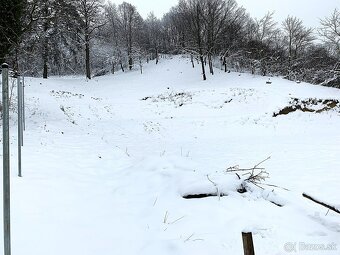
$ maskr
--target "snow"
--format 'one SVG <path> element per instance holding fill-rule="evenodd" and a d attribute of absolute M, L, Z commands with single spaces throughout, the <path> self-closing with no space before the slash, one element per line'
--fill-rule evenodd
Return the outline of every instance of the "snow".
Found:
<path fill-rule="evenodd" d="M 334 204 L 340 204 L 338 194 L 340 138 L 339 109 L 321 113 L 296 112 L 274 118 L 273 113 L 285 107 L 292 98 L 340 99 L 340 90 L 291 82 L 278 78 L 271 78 L 272 85 L 265 84 L 268 78 L 236 73 L 224 73 L 218 71 L 205 82 L 201 81 L 200 70 L 192 68 L 188 60 L 179 56 L 161 60 L 157 66 L 153 63 L 146 65 L 143 76 L 137 71 L 106 76 L 87 81 L 82 77 L 53 77 L 47 80 L 26 78 L 26 113 L 27 119 L 23 153 L 23 179 L 16 176 L 16 116 L 13 111 L 11 120 L 12 150 L 12 254 L 56 255 L 155 254 L 242 254 L 241 231 L 253 231 L 255 253 L 273 255 L 287 254 L 296 246 L 297 254 L 312 254 L 299 244 L 338 244 L 340 228 L 338 215 L 303 198 L 302 191 Z M 268 183 L 288 189 L 266 187 L 263 191 L 255 186 L 252 193 L 239 194 L 236 190 L 240 183 L 236 175 L 226 173 L 226 168 L 237 165 L 248 169 L 269 156 L 272 158 L 261 165 L 271 174 Z M 216 192 L 216 187 L 227 196 L 196 199 L 183 199 L 184 195 L 204 192 L 211 193 Z M 339 254 L 333 248 L 321 254 Z M 279 207 L 269 201 L 284 205 Z"/>

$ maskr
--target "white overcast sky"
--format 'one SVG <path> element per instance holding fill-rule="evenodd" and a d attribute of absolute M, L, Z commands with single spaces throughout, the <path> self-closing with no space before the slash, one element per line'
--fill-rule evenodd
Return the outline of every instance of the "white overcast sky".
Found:
<path fill-rule="evenodd" d="M 311 27 L 318 27 L 320 18 L 323 18 L 330 15 L 334 10 L 336 8 L 340 9 L 340 0 L 237 0 L 238 4 L 244 6 L 251 15 L 253 17 L 262 17 L 269 11 L 275 11 L 274 16 L 276 20 L 280 22 L 284 20 L 288 15 L 295 16 L 303 20 L 305 25 Z"/>
<path fill-rule="evenodd" d="M 292 15 L 298 17 L 303 20 L 306 26 L 315 27 L 319 26 L 319 19 L 330 15 L 335 8 L 340 9 L 340 0 L 236 0 L 238 4 L 244 6 L 251 15 L 253 17 L 262 17 L 269 11 L 275 11 L 275 19 L 279 22 L 283 21 L 288 15 Z M 153 11 L 157 17 L 161 18 L 171 7 L 177 4 L 178 0 L 125 0 L 128 2 L 136 6 L 140 14 L 145 18 L 149 12 Z M 123 2 L 122 0 L 109 0 L 112 2 L 119 4 Z"/>

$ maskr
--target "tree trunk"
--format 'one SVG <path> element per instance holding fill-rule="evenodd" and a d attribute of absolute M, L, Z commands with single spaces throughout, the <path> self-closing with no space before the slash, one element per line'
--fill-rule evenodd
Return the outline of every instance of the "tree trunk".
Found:
<path fill-rule="evenodd" d="M 193 56 L 194 55 L 190 54 L 191 59 L 192 67 L 195 68 Z"/>
<path fill-rule="evenodd" d="M 226 73 L 227 71 L 227 64 L 226 57 L 224 57 L 223 59 L 224 69 Z"/>
<path fill-rule="evenodd" d="M 48 31 L 48 27 L 49 27 L 47 18 L 45 20 L 43 26 L 43 33 L 44 31 L 43 37 L 44 35 L 43 42 L 43 79 L 47 79 L 48 77 L 48 39 L 48 34 L 47 36 Z M 48 7 L 46 2 L 44 8 L 44 14 L 46 18 L 48 15 Z"/>
<path fill-rule="evenodd" d="M 46 36 L 45 37 L 43 47 L 43 79 L 47 79 L 48 77 L 48 40 Z"/>
<path fill-rule="evenodd" d="M 211 55 L 209 53 L 208 59 L 210 72 L 213 76 L 214 74 L 212 59 Z"/>
<path fill-rule="evenodd" d="M 156 50 L 156 66 L 159 62 L 159 55 L 157 47 Z"/>
<path fill-rule="evenodd" d="M 18 48 L 20 46 L 16 46 L 15 51 L 15 62 L 13 66 L 14 70 L 14 71 L 19 72 L 19 68 L 18 55 L 19 55 Z"/>
<path fill-rule="evenodd" d="M 202 72 L 203 80 L 205 81 L 206 79 L 204 58 L 203 54 L 202 45 L 202 40 L 200 32 L 200 22 L 198 17 L 197 21 L 198 29 L 197 35 L 197 39 L 199 52 L 200 63 L 201 61 Z"/>
<path fill-rule="evenodd" d="M 133 65 L 133 61 L 131 56 L 129 56 L 129 61 L 128 62 L 129 66 L 129 70 L 132 70 Z"/>
<path fill-rule="evenodd" d="M 133 67 L 132 50 L 133 43 L 132 40 L 133 33 L 132 30 L 132 18 L 130 17 L 129 23 L 128 25 L 129 27 L 128 34 L 129 32 L 128 37 L 128 60 L 129 70 L 131 71 Z"/>
<path fill-rule="evenodd" d="M 143 60 L 139 59 L 140 69 L 142 75 L 143 73 L 143 68 L 142 61 Z"/>
<path fill-rule="evenodd" d="M 48 68 L 47 63 L 44 59 L 43 70 L 43 79 L 47 79 L 48 77 Z"/>
<path fill-rule="evenodd" d="M 200 58 L 202 69 L 202 73 L 203 79 L 205 82 L 206 78 L 205 69 L 204 63 L 204 59 L 202 54 L 200 54 Z"/>
<path fill-rule="evenodd" d="M 91 79 L 91 75 L 90 58 L 90 53 L 89 40 L 88 36 L 85 36 L 85 54 L 86 76 L 87 79 Z"/>

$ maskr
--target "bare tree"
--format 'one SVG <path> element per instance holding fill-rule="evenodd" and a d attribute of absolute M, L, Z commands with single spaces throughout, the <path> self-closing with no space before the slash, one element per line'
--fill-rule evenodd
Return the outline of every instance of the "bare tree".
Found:
<path fill-rule="evenodd" d="M 207 48 L 207 54 L 210 72 L 212 74 L 214 74 L 212 56 L 216 54 L 217 47 L 223 43 L 224 36 L 226 32 L 226 28 L 228 24 L 233 22 L 233 15 L 237 7 L 237 3 L 233 0 L 206 0 L 206 9 L 204 13 L 205 28 Z"/>
<path fill-rule="evenodd" d="M 114 75 L 116 67 L 117 64 L 120 64 L 122 71 L 124 71 L 123 62 L 122 55 L 123 57 L 122 51 L 120 46 L 119 33 L 119 28 L 118 13 L 117 6 L 110 2 L 105 6 L 105 14 L 107 22 L 106 26 L 105 35 L 105 40 L 108 41 L 112 48 L 112 54 L 110 57 L 112 66 L 111 71 Z"/>
<path fill-rule="evenodd" d="M 205 27 L 204 12 L 206 10 L 205 1 L 195 0 L 190 0 L 184 1 L 184 0 L 179 2 L 178 8 L 180 12 L 181 17 L 185 23 L 187 31 L 192 39 L 191 46 L 193 47 L 193 51 L 196 51 L 201 64 L 203 80 L 206 80 L 206 75 L 205 71 L 204 58 L 206 52 L 204 38 Z"/>
<path fill-rule="evenodd" d="M 248 18 L 244 8 L 242 7 L 238 7 L 236 1 L 232 0 L 225 1 L 224 15 L 219 17 L 220 23 L 220 29 L 218 29 L 219 33 L 216 33 L 217 36 L 215 40 L 216 41 L 215 46 L 216 50 L 214 53 L 216 56 L 219 51 L 220 60 L 222 65 L 224 65 L 225 73 L 227 70 L 227 57 L 233 54 L 239 50 L 235 48 L 240 48 L 241 42 L 243 39 L 245 27 L 246 22 Z"/>
<path fill-rule="evenodd" d="M 304 27 L 302 20 L 299 19 L 295 17 L 288 16 L 284 21 L 282 24 L 283 25 L 283 29 L 286 45 L 287 43 L 289 57 L 290 59 L 295 58 L 297 58 L 300 52 L 314 40 L 313 31 L 313 29 Z"/>
<path fill-rule="evenodd" d="M 128 64 L 130 71 L 133 67 L 133 46 L 136 41 L 143 22 L 143 20 L 139 13 L 137 12 L 136 7 L 128 3 L 124 2 L 118 6 L 118 18 L 119 28 L 124 42 L 128 57 Z"/>
<path fill-rule="evenodd" d="M 276 23 L 273 18 L 274 12 L 268 12 L 263 18 L 259 19 L 255 19 L 255 36 L 256 40 L 262 43 L 267 43 L 267 44 L 271 43 L 272 40 L 275 35 L 278 31 L 277 25 L 277 21 Z"/>
<path fill-rule="evenodd" d="M 166 39 L 168 43 L 168 47 L 171 48 L 178 50 L 179 49 L 184 49 L 188 40 L 189 34 L 187 31 L 186 22 L 184 22 L 184 15 L 183 10 L 180 9 L 179 6 L 175 6 L 177 7 L 172 7 L 168 13 L 164 15 L 162 21 L 163 25 L 165 28 L 165 32 L 167 39 Z"/>
<path fill-rule="evenodd" d="M 302 20 L 301 20 L 296 17 L 289 16 L 282 22 L 283 30 L 283 42 L 286 50 L 288 54 L 288 60 L 287 71 L 289 79 L 297 79 L 296 73 L 302 73 L 301 66 L 302 66 L 301 62 L 305 62 L 304 55 L 306 48 L 311 45 L 314 39 L 313 30 L 312 28 L 306 28 L 303 24 Z"/>
<path fill-rule="evenodd" d="M 57 31 L 56 20 L 59 15 L 60 15 L 61 11 L 61 7 L 62 1 L 50 0 L 45 0 L 40 3 L 40 16 L 36 26 L 37 34 L 39 37 L 41 44 L 41 50 L 43 70 L 43 78 L 46 79 L 48 78 L 48 66 L 50 49 L 50 45 L 49 45 L 51 37 L 55 35 Z"/>
<path fill-rule="evenodd" d="M 340 58 L 340 11 L 336 8 L 333 13 L 329 17 L 325 17 L 325 18 L 321 20 L 321 28 L 318 30 L 320 35 L 322 36 L 325 42 L 329 47 L 331 50 L 331 52 L 339 58 Z"/>
<path fill-rule="evenodd" d="M 93 38 L 95 31 L 101 27 L 105 25 L 105 21 L 103 20 L 101 16 L 103 8 L 102 0 L 76 0 L 76 4 L 79 15 L 81 19 L 81 23 L 82 29 L 79 35 L 85 46 L 85 63 L 86 77 L 91 80 L 91 70 L 90 49 L 90 43 Z"/>
<path fill-rule="evenodd" d="M 159 50 L 161 42 L 161 21 L 155 16 L 153 12 L 150 12 L 146 20 L 146 26 L 150 47 L 149 45 L 152 56 L 151 57 L 152 59 L 156 59 L 156 64 L 158 64 L 159 60 Z"/>

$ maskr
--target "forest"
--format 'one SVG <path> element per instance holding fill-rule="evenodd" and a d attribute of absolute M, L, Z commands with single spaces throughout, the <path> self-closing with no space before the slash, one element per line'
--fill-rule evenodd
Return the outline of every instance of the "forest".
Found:
<path fill-rule="evenodd" d="M 202 79 L 206 80 L 210 75 L 214 75 L 214 69 L 218 68 L 228 72 L 232 71 L 245 72 L 266 76 L 282 76 L 290 80 L 335 87 L 340 87 L 339 71 L 340 45 L 340 10 L 336 9 L 326 17 L 320 20 L 320 26 L 316 28 L 306 27 L 300 17 L 288 16 L 282 23 L 276 22 L 274 12 L 268 12 L 263 18 L 252 18 L 246 9 L 239 5 L 236 0 L 179 0 L 177 5 L 173 7 L 159 20 L 151 11 L 146 19 L 142 18 L 135 6 L 126 2 L 118 5 L 100 0 L 1 0 L 0 18 L 0 62 L 8 62 L 13 69 L 31 76 L 47 78 L 52 75 L 85 75 L 88 79 L 109 73 L 139 69 L 143 74 L 143 65 L 151 61 L 157 64 L 163 54 L 184 54 L 190 58 L 193 66 L 202 70 Z"/>

